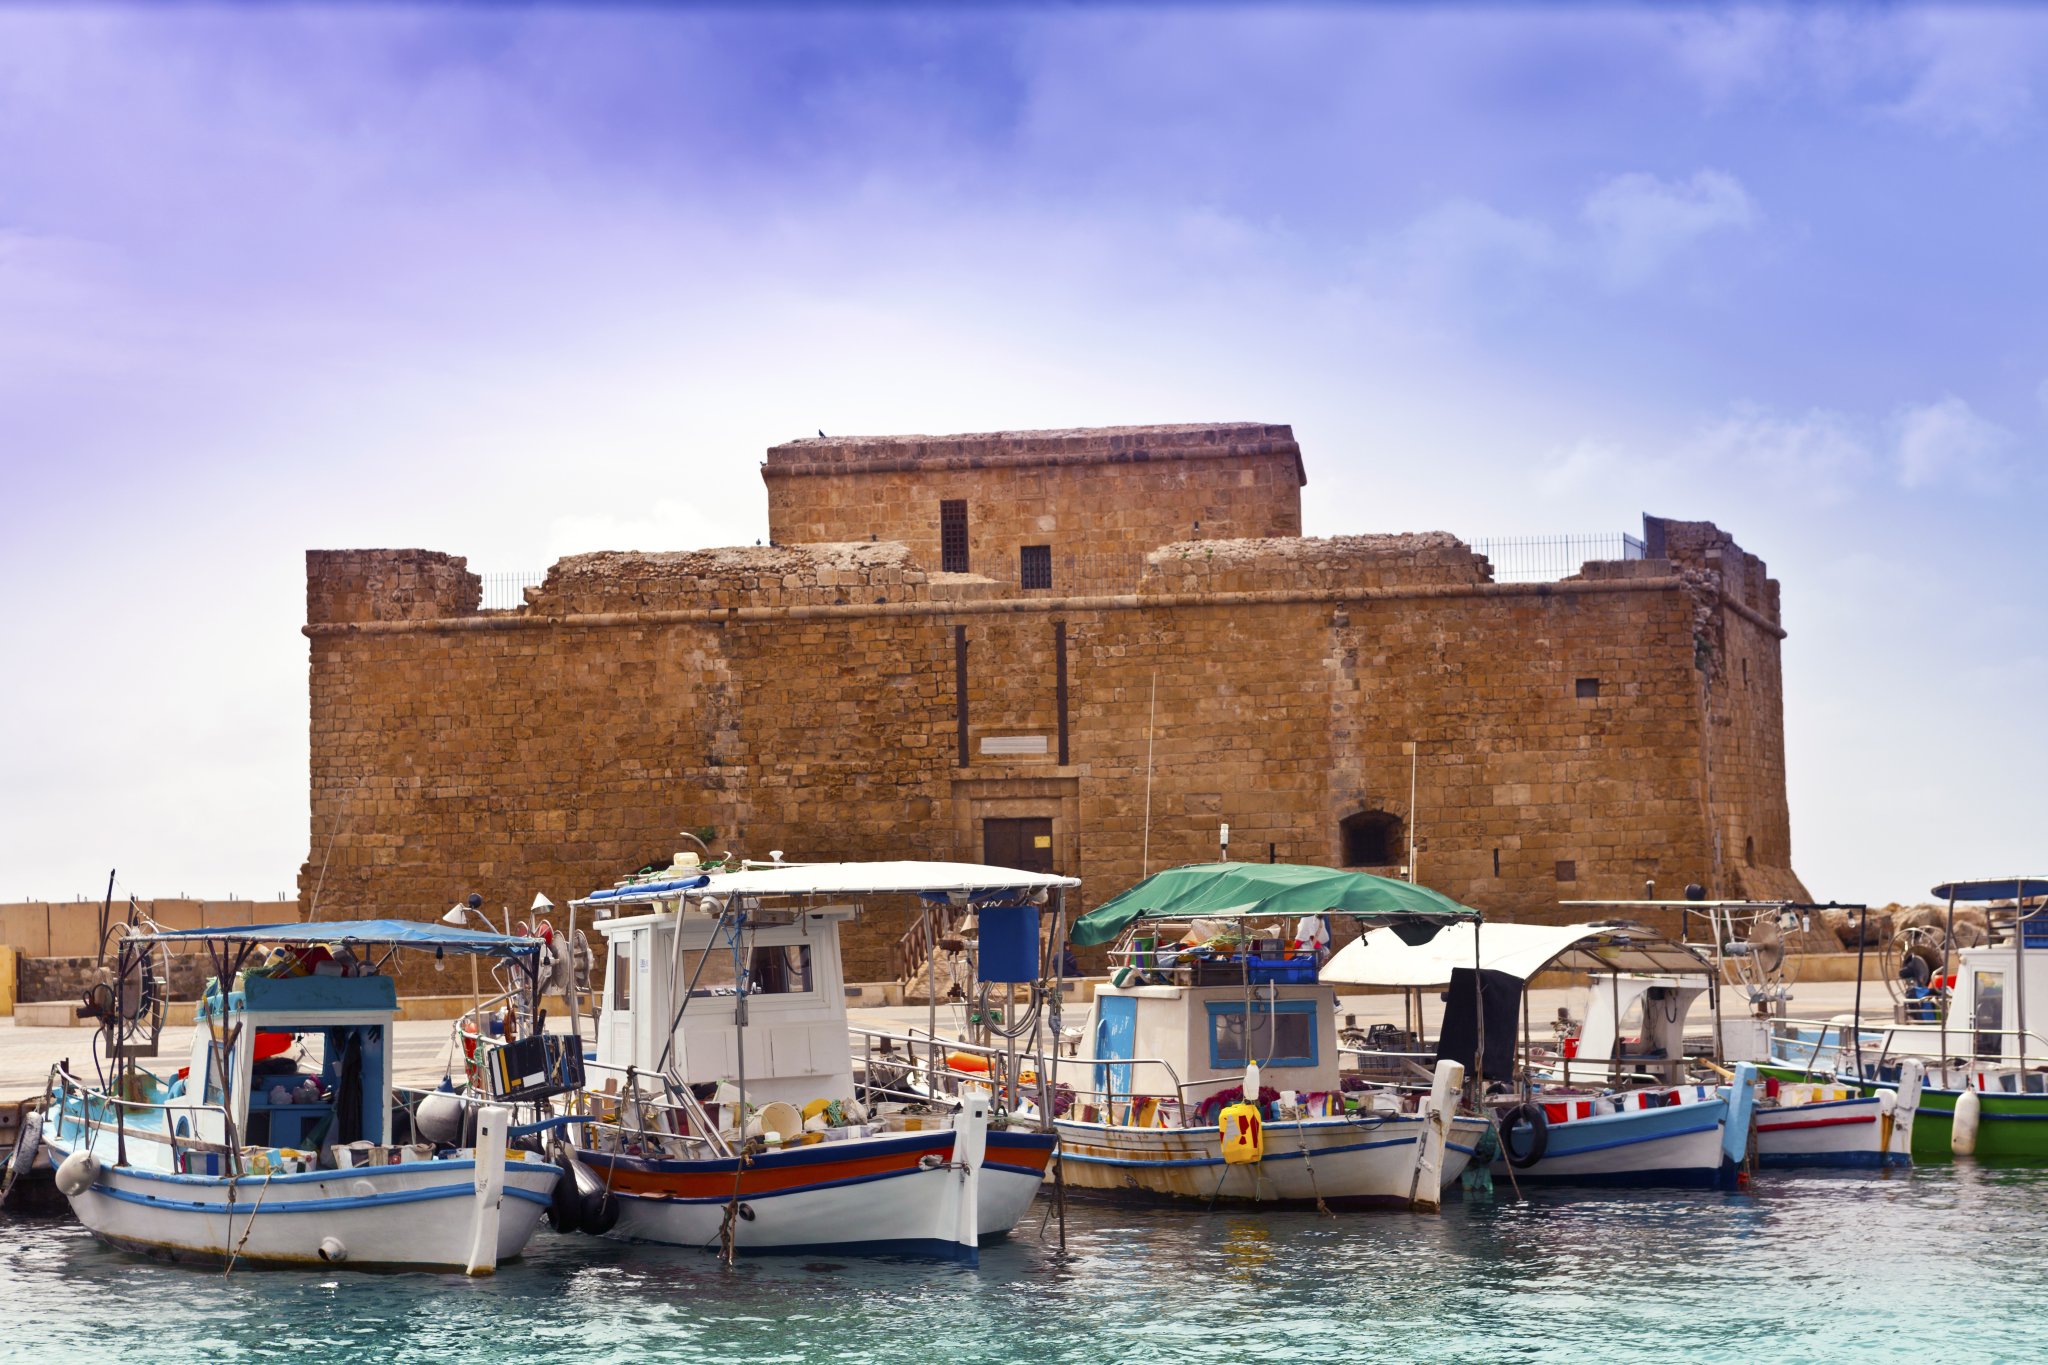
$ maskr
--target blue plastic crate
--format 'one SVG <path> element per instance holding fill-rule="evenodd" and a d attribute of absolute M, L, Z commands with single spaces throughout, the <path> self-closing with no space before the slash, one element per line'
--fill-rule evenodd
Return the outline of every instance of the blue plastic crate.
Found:
<path fill-rule="evenodd" d="M 1250 980 L 1255 983 L 1296 984 L 1314 984 L 1318 979 L 1318 963 L 1312 958 L 1286 958 L 1282 959 L 1250 958 L 1247 965 Z"/>

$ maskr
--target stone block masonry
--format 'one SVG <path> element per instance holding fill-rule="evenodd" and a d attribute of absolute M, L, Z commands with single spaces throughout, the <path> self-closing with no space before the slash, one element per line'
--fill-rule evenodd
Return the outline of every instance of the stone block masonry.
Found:
<path fill-rule="evenodd" d="M 495 906 L 579 895 L 678 848 L 676 830 L 711 827 L 717 847 L 803 858 L 982 858 L 997 836 L 1050 828 L 1043 858 L 1084 879 L 1084 906 L 1161 867 L 1216 856 L 1218 825 L 1231 824 L 1233 855 L 1398 870 L 1413 848 L 1420 881 L 1505 918 L 1577 918 L 1560 900 L 1630 897 L 1698 882 L 1714 895 L 1805 895 L 1792 869 L 1784 786 L 1778 590 L 1758 562 L 1712 525 L 1646 518 L 1650 559 L 1593 565 L 1562 583 L 1496 584 L 1485 559 L 1446 534 L 1300 537 L 1300 455 L 1286 426 L 1234 425 L 795 443 L 769 452 L 772 547 L 565 558 L 517 611 L 479 612 L 478 581 L 459 558 L 418 550 L 309 553 L 312 826 L 301 894 L 309 897 L 331 837 L 321 915 L 434 914 L 473 889 Z M 943 503 L 957 501 L 997 549 L 1036 534 L 1059 556 L 1129 555 L 1124 581 L 1033 589 L 993 575 L 944 573 Z M 881 979 L 908 910 L 882 907 L 849 935 L 849 978 Z"/>

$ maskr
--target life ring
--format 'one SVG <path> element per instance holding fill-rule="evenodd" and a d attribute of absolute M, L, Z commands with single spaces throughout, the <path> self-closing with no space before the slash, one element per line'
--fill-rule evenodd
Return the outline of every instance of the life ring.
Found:
<path fill-rule="evenodd" d="M 1509 1164 L 1519 1169 L 1526 1169 L 1538 1163 L 1547 1152 L 1548 1120 L 1541 1106 L 1524 1101 L 1500 1111 L 1496 1118 L 1502 1152 Z M 1530 1128 L 1527 1154 L 1518 1153 L 1515 1140 L 1516 1130 L 1525 1124 Z"/>

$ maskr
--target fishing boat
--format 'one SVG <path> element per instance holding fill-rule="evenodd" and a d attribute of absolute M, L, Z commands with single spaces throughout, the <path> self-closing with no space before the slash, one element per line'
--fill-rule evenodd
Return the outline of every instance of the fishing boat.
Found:
<path fill-rule="evenodd" d="M 1321 974 L 1325 983 L 1415 990 L 1448 988 L 1437 1056 L 1462 1052 L 1475 1057 L 1502 1148 L 1493 1170 L 1521 1184 L 1710 1186 L 1734 1181 L 1747 1158 L 1755 1090 L 1755 1067 L 1740 1063 L 1727 1084 L 1697 1078 L 1684 1045 L 1689 1007 L 1712 988 L 1713 966 L 1693 949 L 1639 924 L 1613 921 L 1560 926 L 1457 923 L 1425 942 L 1410 942 L 1391 929 L 1376 929 L 1336 952 Z M 1590 974 L 1594 1000 L 1607 1000 L 1605 1013 L 1589 1011 L 1583 1033 L 1549 1057 L 1539 1053 L 1528 1019 L 1527 983 L 1546 970 Z"/>
<path fill-rule="evenodd" d="M 1762 1169 L 1891 1167 L 1908 1165 L 1922 1090 L 1920 1062 L 1901 1067 L 1895 1088 L 1865 1091 L 1830 1078 L 1784 1076 L 1769 1065 L 1771 1033 L 1788 1016 L 1793 993 L 1785 938 L 1823 911 L 1867 912 L 1867 906 L 1776 900 L 1710 900 L 1702 899 L 1567 901 L 1566 906 L 1622 911 L 1649 909 L 1680 915 L 1682 941 L 1712 959 L 1715 974 L 1702 987 L 1713 1018 L 1710 1042 L 1697 1050 L 1703 1064 L 1757 1062 L 1759 1077 L 1755 1114 L 1755 1163 Z M 1612 1038 L 1621 1010 L 1637 1016 L 1645 1007 L 1646 979 L 1618 977 L 1610 993 L 1596 993 L 1590 1002 L 1586 1028 Z M 1702 986 L 1671 982 L 1660 988 L 1683 996 L 1687 1010 L 1700 999 Z"/>
<path fill-rule="evenodd" d="M 140 925 L 120 940 L 118 963 L 96 991 L 98 1084 L 54 1067 L 39 1137 L 57 1167 L 56 1182 L 80 1221 L 102 1242 L 156 1259 L 229 1265 L 305 1265 L 450 1270 L 481 1276 L 522 1253 L 549 1204 L 560 1174 L 554 1166 L 512 1147 L 508 1108 L 479 1106 L 471 1139 L 449 1144 L 416 1143 L 392 1105 L 393 1026 L 398 1015 L 395 982 L 381 968 L 398 948 L 532 963 L 537 944 L 529 940 L 392 919 L 170 931 Z M 162 1031 L 162 955 L 181 946 L 203 948 L 217 969 L 198 1004 L 187 1067 L 175 1076 L 158 1076 L 140 1066 Z"/>
<path fill-rule="evenodd" d="M 744 865 L 701 872 L 681 855 L 671 868 L 597 891 L 575 903 L 592 911 L 609 952 L 607 992 L 573 1157 L 618 1205 L 611 1237 L 716 1250 L 728 1257 L 757 1254 L 905 1255 L 977 1264 L 981 1242 L 1008 1234 L 1039 1190 L 1056 1137 L 1032 1112 L 1051 1111 L 1044 1084 L 1026 1106 L 1022 1065 L 992 1066 L 956 1092 L 909 1103 L 856 1094 L 838 930 L 868 899 L 910 896 L 976 912 L 982 925 L 982 971 L 1018 980 L 1040 978 L 1040 910 L 1079 883 L 1056 875 L 957 863 L 907 862 Z"/>
<path fill-rule="evenodd" d="M 1897 954 L 1901 988 L 1889 1021 L 1865 1019 L 1859 998 L 1852 1013 L 1827 1020 L 1789 1018 L 1776 1023 L 1765 1072 L 1785 1083 L 1845 1084 L 1864 1096 L 1907 1095 L 1924 1071 L 1912 1134 L 1914 1159 L 1946 1159 L 1953 1155 L 2028 1161 L 2048 1160 L 2048 934 L 2048 877 L 2014 876 L 1945 882 L 1932 889 L 1934 898 L 1948 904 L 1948 925 L 1937 942 Z M 2010 902 L 2010 914 L 1990 919 L 1991 943 L 1959 947 L 1953 927 L 1956 906 Z"/>
<path fill-rule="evenodd" d="M 1340 1074 L 1334 990 L 1318 981 L 1322 917 L 1339 913 L 1419 939 L 1478 913 L 1424 888 L 1367 874 L 1296 865 L 1219 862 L 1178 867 L 1153 875 L 1076 921 L 1070 938 L 1078 946 L 1113 944 L 1114 977 L 1097 988 L 1083 1035 L 1090 1045 L 1071 1109 L 1056 1122 L 1064 1181 L 1075 1192 L 1105 1198 L 1339 1207 L 1376 1205 L 1436 1209 L 1445 1186 L 1462 1174 L 1487 1126 L 1483 1118 L 1455 1113 L 1464 1070 L 1453 1060 L 1438 1065 L 1427 1088 L 1345 1091 Z"/>

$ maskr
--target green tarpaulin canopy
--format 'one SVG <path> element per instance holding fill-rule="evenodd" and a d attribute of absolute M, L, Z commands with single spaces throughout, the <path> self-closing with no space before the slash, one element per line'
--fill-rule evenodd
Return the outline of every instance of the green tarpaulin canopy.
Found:
<path fill-rule="evenodd" d="M 1336 911 L 1400 927 L 1401 920 L 1430 927 L 1457 920 L 1478 921 L 1479 913 L 1427 888 L 1369 874 L 1305 865 L 1218 862 L 1184 866 L 1154 874 L 1075 921 L 1068 939 L 1078 947 L 1109 943 L 1139 919 L 1182 919 L 1205 917 L 1297 916 Z"/>

